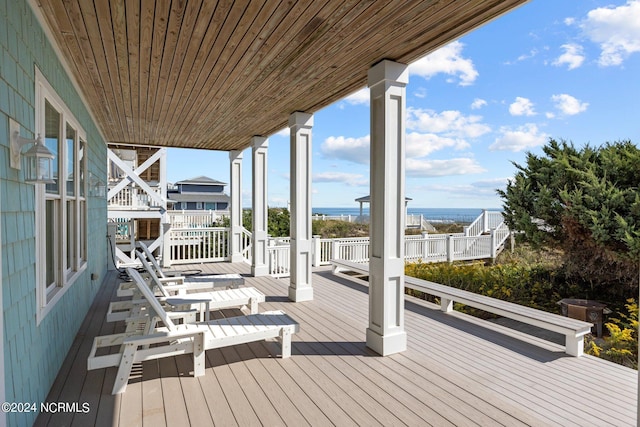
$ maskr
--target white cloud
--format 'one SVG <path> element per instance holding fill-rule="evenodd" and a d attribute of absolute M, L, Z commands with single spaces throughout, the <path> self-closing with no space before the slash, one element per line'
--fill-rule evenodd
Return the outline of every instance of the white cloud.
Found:
<path fill-rule="evenodd" d="M 522 97 L 516 97 L 516 99 L 509 107 L 509 113 L 514 116 L 532 116 L 536 114 L 533 107 L 533 103 L 529 99 Z"/>
<path fill-rule="evenodd" d="M 474 159 L 466 158 L 457 158 L 442 160 L 434 160 L 406 158 L 406 175 L 412 177 L 433 177 L 472 174 L 486 172 Z"/>
<path fill-rule="evenodd" d="M 413 63 L 409 65 L 409 71 L 411 75 L 418 75 L 428 80 L 435 75 L 442 73 L 459 78 L 459 85 L 464 86 L 471 85 L 479 75 L 471 59 L 465 58 L 462 55 L 463 44 L 458 41 L 454 41 Z"/>
<path fill-rule="evenodd" d="M 321 150 L 324 155 L 331 158 L 336 158 L 362 164 L 369 164 L 370 158 L 370 137 L 369 135 L 359 138 L 331 137 L 327 138 L 321 146 Z M 465 140 L 445 137 L 430 133 L 426 133 L 408 132 L 406 136 L 405 156 L 414 158 L 427 156 L 433 152 L 447 148 L 451 148 L 458 150 L 469 148 L 469 144 Z"/>
<path fill-rule="evenodd" d="M 566 115 L 575 115 L 580 113 L 586 111 L 589 104 L 585 102 L 582 102 L 570 95 L 566 94 L 560 94 L 554 95 L 551 98 L 554 103 L 556 108 Z"/>
<path fill-rule="evenodd" d="M 368 88 L 364 88 L 350 95 L 343 99 L 346 102 L 353 105 L 369 105 L 370 99 L 370 91 Z"/>
<path fill-rule="evenodd" d="M 470 197 L 487 196 L 496 196 L 496 189 L 504 189 L 510 178 L 496 178 L 494 179 L 489 179 L 472 182 L 468 184 L 429 184 L 418 187 L 418 189 L 447 193 L 449 195 L 453 195 Z"/>
<path fill-rule="evenodd" d="M 529 53 L 520 55 L 517 59 L 517 61 L 523 61 L 534 57 L 538 54 L 538 50 L 536 49 L 532 49 Z"/>
<path fill-rule="evenodd" d="M 411 132 L 406 135 L 406 142 L 405 153 L 407 158 L 416 157 L 423 157 L 428 155 L 433 152 L 447 148 L 453 148 L 457 150 L 468 148 L 469 144 L 465 140 L 442 137 L 435 134 L 423 134 L 415 132 Z"/>
<path fill-rule="evenodd" d="M 291 136 L 290 135 L 290 130 L 289 128 L 285 128 L 275 133 L 276 136 L 287 137 Z"/>
<path fill-rule="evenodd" d="M 580 67 L 586 58 L 583 54 L 583 47 L 577 44 L 573 43 L 561 45 L 562 50 L 564 48 L 564 53 L 559 56 L 552 64 L 556 66 L 562 66 L 566 64 L 570 70 Z"/>
<path fill-rule="evenodd" d="M 601 52 L 598 62 L 601 66 L 613 66 L 620 65 L 633 53 L 640 52 L 640 0 L 629 0 L 625 5 L 614 7 L 603 7 L 591 10 L 579 25 L 589 39 L 600 46 Z"/>
<path fill-rule="evenodd" d="M 490 145 L 489 149 L 493 151 L 511 151 L 516 152 L 543 145 L 548 138 L 548 135 L 540 131 L 535 124 L 527 124 L 516 129 L 512 129 L 508 127 L 502 127 L 500 130 L 501 136 L 497 138 L 494 143 Z"/>
<path fill-rule="evenodd" d="M 363 137 L 355 138 L 339 136 L 337 137 L 330 136 L 321 144 L 321 151 L 327 158 L 334 158 L 351 161 L 356 163 L 365 164 L 369 164 L 369 148 L 370 144 L 368 135 Z"/>
<path fill-rule="evenodd" d="M 414 96 L 421 99 L 425 98 L 427 95 L 427 91 L 424 87 L 420 87 L 419 89 L 414 92 Z"/>
<path fill-rule="evenodd" d="M 487 125 L 481 122 L 482 117 L 476 115 L 464 116 L 461 112 L 452 110 L 437 113 L 431 110 L 412 108 L 407 108 L 407 118 L 406 125 L 408 129 L 429 133 L 440 133 L 447 137 L 462 138 L 468 137 L 475 138 L 490 132 L 491 128 Z"/>
<path fill-rule="evenodd" d="M 313 183 L 319 183 L 334 182 L 341 183 L 345 184 L 349 186 L 365 186 L 369 184 L 369 179 L 360 174 L 341 172 L 321 172 L 313 175 Z"/>
<path fill-rule="evenodd" d="M 471 109 L 479 109 L 487 105 L 487 101 L 483 99 L 477 98 L 475 98 L 471 105 Z"/>

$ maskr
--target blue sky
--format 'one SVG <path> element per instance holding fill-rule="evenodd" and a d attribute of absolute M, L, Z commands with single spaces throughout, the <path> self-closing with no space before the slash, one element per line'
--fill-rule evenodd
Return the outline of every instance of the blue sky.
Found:
<path fill-rule="evenodd" d="M 523 164 L 526 152 L 541 153 L 541 148 L 550 138 L 568 140 L 579 146 L 589 144 L 594 146 L 620 140 L 640 141 L 640 0 L 628 1 L 575 0 L 571 1 L 534 0 L 410 65 L 410 76 L 407 88 L 406 195 L 413 199 L 410 208 L 499 208 L 502 204 L 494 189 L 504 187 L 515 172 L 512 161 Z M 358 207 L 353 200 L 369 193 L 369 113 L 368 90 L 364 89 L 314 114 L 313 143 L 313 207 Z M 229 183 L 228 152 L 168 149 L 168 180 L 173 182 L 203 175 Z M 289 199 L 289 133 L 287 129 L 269 137 L 269 206 L 286 206 Z M 251 149 L 244 151 L 243 170 L 243 207 L 251 206 Z"/>

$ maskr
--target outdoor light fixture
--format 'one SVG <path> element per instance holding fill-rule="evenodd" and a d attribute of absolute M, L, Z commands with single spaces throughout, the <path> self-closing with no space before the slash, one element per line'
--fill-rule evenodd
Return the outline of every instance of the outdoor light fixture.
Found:
<path fill-rule="evenodd" d="M 55 157 L 53 153 L 45 146 L 40 135 L 35 139 L 31 139 L 25 138 L 19 135 L 19 124 L 11 119 L 10 128 L 10 134 L 11 138 L 10 145 L 11 167 L 20 170 L 21 168 L 21 161 L 22 147 L 28 144 L 34 144 L 27 152 L 23 154 L 27 161 L 25 173 L 25 181 L 33 183 L 54 183 L 52 162 Z"/>
<path fill-rule="evenodd" d="M 97 197 L 102 198 L 106 197 L 106 184 L 101 180 L 91 173 L 89 175 L 89 187 L 91 195 Z"/>

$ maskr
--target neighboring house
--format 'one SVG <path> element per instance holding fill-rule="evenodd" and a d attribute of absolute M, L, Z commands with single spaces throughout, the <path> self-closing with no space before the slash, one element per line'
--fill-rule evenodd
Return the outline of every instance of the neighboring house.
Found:
<path fill-rule="evenodd" d="M 230 197 L 224 192 L 224 188 L 227 184 L 205 176 L 201 176 L 187 180 L 180 181 L 168 189 L 167 194 L 169 209 L 178 210 L 208 210 L 225 211 L 229 209 Z"/>

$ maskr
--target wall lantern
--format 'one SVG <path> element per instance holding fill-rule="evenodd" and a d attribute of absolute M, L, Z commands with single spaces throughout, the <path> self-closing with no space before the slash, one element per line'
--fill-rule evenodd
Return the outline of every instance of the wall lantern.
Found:
<path fill-rule="evenodd" d="M 23 154 L 27 162 L 25 173 L 25 181 L 33 183 L 54 183 L 52 162 L 55 157 L 53 153 L 45 146 L 40 135 L 35 139 L 31 139 L 25 138 L 19 135 L 19 124 L 10 119 L 10 135 L 11 137 L 10 146 L 11 168 L 21 170 L 21 161 L 22 147 L 29 144 L 33 144 L 28 151 Z"/>
<path fill-rule="evenodd" d="M 95 197 L 103 198 L 106 197 L 106 184 L 101 180 L 91 173 L 90 172 L 89 179 L 89 184 L 90 194 Z"/>

